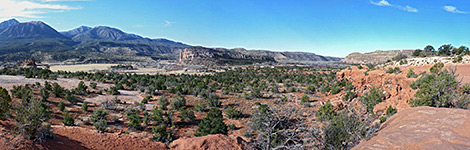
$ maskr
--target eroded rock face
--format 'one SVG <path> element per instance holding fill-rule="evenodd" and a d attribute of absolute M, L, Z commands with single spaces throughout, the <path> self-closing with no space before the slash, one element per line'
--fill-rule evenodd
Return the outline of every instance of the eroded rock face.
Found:
<path fill-rule="evenodd" d="M 410 107 L 408 103 L 409 99 L 413 97 L 416 91 L 411 88 L 410 84 L 417 79 L 415 78 L 407 78 L 405 68 L 401 68 L 402 73 L 395 74 L 391 74 L 387 73 L 383 70 L 379 69 L 380 70 L 367 71 L 365 65 L 362 69 L 358 69 L 355 65 L 349 69 L 345 69 L 337 73 L 337 77 L 340 79 L 349 79 L 353 84 L 355 88 L 355 92 L 361 96 L 368 92 L 371 87 L 379 87 L 384 93 L 385 97 L 383 101 L 374 107 L 374 113 L 385 113 L 386 108 L 390 106 L 399 111 Z"/>
<path fill-rule="evenodd" d="M 317 61 L 338 61 L 342 58 L 333 57 L 329 57 L 317 55 L 313 53 L 295 52 L 277 52 L 262 50 L 248 50 L 240 48 L 231 49 L 217 48 L 209 48 L 198 46 L 193 46 L 180 51 L 179 62 L 180 64 L 199 65 L 223 65 L 227 64 L 232 65 L 241 65 L 259 63 L 267 63 L 271 62 L 286 63 L 297 63 Z"/>
<path fill-rule="evenodd" d="M 386 51 L 376 50 L 378 51 L 363 54 L 361 53 L 352 53 L 348 55 L 345 59 L 341 60 L 341 62 L 353 64 L 379 64 L 387 62 L 388 60 L 392 60 L 393 57 L 395 57 L 400 54 L 409 57 L 411 56 L 414 50 L 392 50 Z"/>
<path fill-rule="evenodd" d="M 364 150 L 375 149 L 379 150 L 386 149 L 444 149 L 448 150 L 455 149 L 470 149 L 470 111 L 468 110 L 445 108 L 421 107 L 417 107 L 415 108 L 411 108 L 400 111 L 383 124 L 380 131 L 370 139 L 366 141 L 362 141 L 359 145 L 354 148 Z"/>
<path fill-rule="evenodd" d="M 231 138 L 228 136 L 220 134 L 215 134 L 217 135 L 209 135 L 200 137 L 188 138 L 181 138 L 174 141 L 169 145 L 172 150 L 190 150 L 188 149 L 195 150 L 242 150 L 247 149 L 246 144 L 246 142 L 241 138 L 240 137 L 236 138 Z"/>

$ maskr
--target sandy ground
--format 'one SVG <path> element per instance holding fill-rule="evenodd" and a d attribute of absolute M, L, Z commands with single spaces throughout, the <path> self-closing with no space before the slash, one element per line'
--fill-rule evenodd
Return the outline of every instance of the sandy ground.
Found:
<path fill-rule="evenodd" d="M 115 65 L 119 65 L 117 64 L 82 64 L 78 65 L 62 65 L 50 66 L 50 70 L 55 71 L 61 70 L 64 71 L 82 71 L 99 70 L 105 70 L 111 66 Z"/>
<path fill-rule="evenodd" d="M 56 80 L 50 80 L 30 78 L 26 78 L 23 76 L 0 75 L 0 86 L 9 90 L 16 86 L 28 84 L 34 84 L 37 82 L 41 83 L 42 86 L 46 80 L 51 84 L 57 82 L 59 85 L 68 89 L 76 88 L 81 80 L 68 78 L 59 78 Z M 140 102 L 144 98 L 143 93 L 136 91 L 120 90 L 121 95 L 99 95 L 95 97 L 85 98 L 86 102 L 99 104 L 107 100 L 112 100 L 116 98 L 120 99 L 123 102 L 129 103 L 133 104 L 135 101 Z M 97 88 L 102 90 L 109 88 L 113 84 L 98 83 Z M 151 110 L 155 106 L 152 104 L 147 104 L 146 107 Z M 89 85 L 91 81 L 84 81 L 85 85 Z"/>
<path fill-rule="evenodd" d="M 135 70 L 120 70 L 116 72 L 126 73 L 147 74 L 164 74 L 168 75 L 173 74 L 196 74 L 198 75 L 211 74 L 213 73 L 207 72 L 199 72 L 195 70 L 187 70 L 183 69 L 179 70 L 168 70 L 148 67 L 139 67 Z M 112 66 L 119 65 L 117 64 L 80 64 L 78 65 L 56 65 L 50 66 L 50 70 L 53 71 L 59 71 L 57 70 L 66 71 L 72 71 L 70 72 L 83 71 L 90 72 L 98 70 L 107 70 Z"/>
<path fill-rule="evenodd" d="M 51 84 L 55 82 L 56 82 L 63 87 L 67 88 L 69 89 L 74 88 L 78 85 L 81 80 L 68 78 L 59 78 L 56 80 L 50 80 L 31 78 L 26 78 L 22 76 L 0 75 L 0 86 L 7 89 L 12 89 L 13 85 L 17 86 L 21 85 L 30 84 L 35 84 L 36 82 L 40 82 L 42 86 L 46 80 L 48 82 Z M 111 85 L 107 84 L 100 84 L 99 83 L 98 88 L 107 88 Z M 86 85 L 89 85 L 90 81 L 84 81 Z"/>

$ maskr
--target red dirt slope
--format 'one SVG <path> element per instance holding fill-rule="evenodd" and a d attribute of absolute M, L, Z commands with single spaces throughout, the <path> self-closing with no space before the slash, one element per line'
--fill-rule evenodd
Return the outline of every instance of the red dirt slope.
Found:
<path fill-rule="evenodd" d="M 368 141 L 362 141 L 355 149 L 367 150 L 372 149 L 406 149 L 410 150 L 435 149 L 444 149 L 448 150 L 457 149 L 470 149 L 470 111 L 468 110 L 444 108 L 422 107 L 417 107 L 400 111 L 383 124 L 381 130 Z"/>
<path fill-rule="evenodd" d="M 61 150 L 65 149 L 69 150 L 90 149 L 98 149 L 129 150 L 145 149 L 162 150 L 168 149 L 168 147 L 163 143 L 153 141 L 148 138 L 143 138 L 125 134 L 109 133 L 99 133 L 95 130 L 88 129 L 79 127 L 74 127 L 54 126 L 52 129 L 55 135 L 56 135 L 55 139 L 49 140 L 45 145 L 46 149 L 54 149 Z"/>
<path fill-rule="evenodd" d="M 174 150 L 228 150 L 240 150 L 245 149 L 246 142 L 242 139 L 238 137 L 237 139 L 233 139 L 228 136 L 219 134 L 215 134 L 217 135 L 209 135 L 201 137 L 189 138 L 181 138 L 176 140 L 172 143 L 170 145 L 171 149 Z"/>

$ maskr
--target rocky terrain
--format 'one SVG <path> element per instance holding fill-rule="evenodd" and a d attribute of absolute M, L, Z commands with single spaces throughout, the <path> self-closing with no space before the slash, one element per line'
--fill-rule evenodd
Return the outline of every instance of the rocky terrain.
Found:
<path fill-rule="evenodd" d="M 313 53 L 291 52 L 277 52 L 262 50 L 248 50 L 240 48 L 235 49 L 213 48 L 209 48 L 198 46 L 193 46 L 180 51 L 179 62 L 180 64 L 201 65 L 217 65 L 236 64 L 243 65 L 257 63 L 302 63 L 302 64 L 310 62 L 332 62 L 341 60 L 341 58 L 333 57 L 329 57 L 317 55 Z"/>
<path fill-rule="evenodd" d="M 390 50 L 386 51 L 378 50 L 374 52 L 364 53 L 365 54 L 355 52 L 348 55 L 345 59 L 341 60 L 341 62 L 352 64 L 379 64 L 387 62 L 388 60 L 392 60 L 392 58 L 397 56 L 398 55 L 404 55 L 408 57 L 410 57 L 412 54 L 414 50 Z"/>
<path fill-rule="evenodd" d="M 438 63 L 450 64 L 454 63 L 459 64 L 470 64 L 470 56 L 466 55 L 467 56 L 462 56 L 462 60 L 458 62 L 457 61 L 457 56 L 444 56 L 424 57 L 415 57 L 403 59 L 400 63 L 400 61 L 395 61 L 383 64 L 385 65 L 398 66 L 417 66 L 430 65 Z"/>
<path fill-rule="evenodd" d="M 381 126 L 381 130 L 377 134 L 367 141 L 364 141 L 354 148 L 359 150 L 386 149 L 446 149 L 450 150 L 467 149 L 470 147 L 470 111 L 461 109 L 443 108 L 421 107 L 403 109 L 393 116 Z"/>

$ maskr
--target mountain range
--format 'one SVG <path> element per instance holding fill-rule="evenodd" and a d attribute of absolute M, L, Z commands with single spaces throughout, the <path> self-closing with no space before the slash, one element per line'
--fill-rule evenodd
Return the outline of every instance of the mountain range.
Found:
<path fill-rule="evenodd" d="M 28 58 L 32 58 L 38 61 L 51 62 L 60 62 L 67 61 L 81 63 L 112 62 L 127 61 L 153 61 L 165 59 L 168 60 L 176 60 L 180 57 L 180 51 L 187 48 L 191 47 L 190 45 L 166 39 L 155 39 L 147 38 L 134 34 L 126 33 L 116 28 L 104 26 L 91 27 L 83 26 L 67 31 L 59 32 L 52 27 L 41 21 L 24 22 L 20 22 L 14 19 L 11 19 L 0 23 L 0 59 L 4 62 L 14 62 Z M 337 61 L 341 58 L 319 59 L 319 56 L 312 53 L 299 53 L 287 52 L 281 53 L 284 57 L 288 56 L 289 59 L 296 59 L 309 61 L 313 60 L 330 61 Z M 270 54 L 270 58 L 262 61 L 272 60 L 280 62 L 268 51 L 261 51 L 243 50 L 243 58 L 261 58 L 259 56 Z M 239 49 L 231 49 L 229 53 L 236 53 L 241 54 Z"/>

